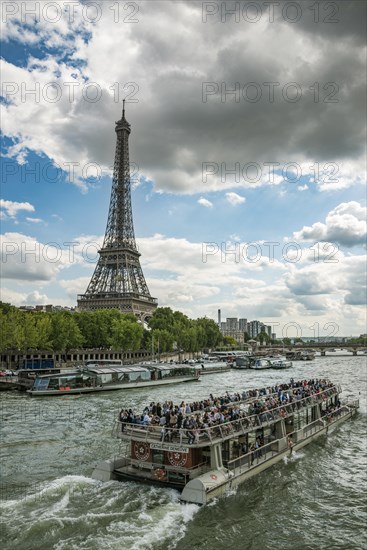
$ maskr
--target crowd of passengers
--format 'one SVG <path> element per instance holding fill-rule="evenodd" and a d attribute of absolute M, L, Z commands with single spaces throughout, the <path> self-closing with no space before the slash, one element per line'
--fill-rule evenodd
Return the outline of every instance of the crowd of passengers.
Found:
<path fill-rule="evenodd" d="M 208 429 L 221 426 L 222 430 L 229 430 L 231 425 L 225 426 L 221 425 L 238 420 L 245 420 L 252 416 L 252 425 L 258 425 L 262 422 L 279 417 L 285 417 L 299 406 L 296 402 L 308 397 L 314 397 L 335 385 L 324 379 L 316 379 L 297 381 L 291 380 L 289 384 L 280 384 L 246 392 L 231 394 L 227 392 L 221 396 L 210 395 L 208 399 L 187 403 L 183 401 L 178 405 L 174 405 L 172 401 L 166 401 L 162 404 L 153 402 L 143 410 L 143 414 L 137 415 L 130 409 L 122 409 L 119 416 L 123 431 L 126 424 L 136 424 L 144 427 L 151 426 L 160 427 L 160 440 L 172 441 L 173 437 L 178 436 L 181 442 L 184 435 L 188 440 L 188 444 L 196 443 L 202 435 L 208 435 Z"/>

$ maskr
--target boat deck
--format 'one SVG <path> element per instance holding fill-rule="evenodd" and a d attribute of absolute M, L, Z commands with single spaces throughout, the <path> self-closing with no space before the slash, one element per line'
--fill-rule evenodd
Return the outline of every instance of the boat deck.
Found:
<path fill-rule="evenodd" d="M 152 425 L 146 426 L 135 424 L 127 424 L 116 420 L 113 430 L 113 435 L 118 438 L 128 441 L 132 440 L 153 443 L 160 442 L 159 448 L 169 451 L 171 447 L 175 447 L 179 452 L 182 447 L 192 447 L 197 448 L 204 447 L 240 436 L 251 432 L 260 428 L 272 425 L 281 418 L 286 418 L 296 413 L 304 408 L 311 407 L 316 404 L 321 403 L 330 397 L 338 395 L 341 390 L 339 385 L 336 385 L 323 391 L 308 397 L 287 404 L 283 404 L 273 409 L 268 410 L 258 414 L 243 417 L 233 421 L 215 425 L 205 428 L 197 428 L 194 442 L 189 443 L 189 438 L 186 429 L 166 428 L 166 434 L 168 439 L 162 440 L 162 429 L 165 427 Z M 234 402 L 230 404 L 233 406 L 240 403 Z M 248 400 L 246 404 L 251 404 Z M 253 401 L 259 398 L 253 398 Z"/>

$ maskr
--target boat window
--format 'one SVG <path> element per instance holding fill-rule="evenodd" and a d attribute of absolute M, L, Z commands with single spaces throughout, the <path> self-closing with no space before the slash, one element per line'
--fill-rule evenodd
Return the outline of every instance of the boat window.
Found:
<path fill-rule="evenodd" d="M 49 380 L 48 389 L 59 389 L 60 385 L 62 386 L 62 382 L 61 384 L 58 378 L 52 378 L 50 379 Z"/>
<path fill-rule="evenodd" d="M 50 378 L 39 378 L 35 380 L 34 385 L 34 389 L 39 390 L 46 390 L 48 387 Z"/>
<path fill-rule="evenodd" d="M 103 385 L 104 384 L 112 381 L 112 379 L 113 373 L 108 373 L 110 374 L 100 374 L 98 377 L 98 379 L 100 379 Z"/>
<path fill-rule="evenodd" d="M 91 387 L 95 385 L 96 376 L 89 376 L 83 375 L 82 379 L 81 380 L 81 386 L 84 387 Z"/>
<path fill-rule="evenodd" d="M 171 372 L 173 372 L 169 369 L 161 369 L 160 371 L 161 377 L 162 379 L 166 377 L 172 376 Z"/>
<path fill-rule="evenodd" d="M 177 368 L 172 371 L 172 375 L 175 376 L 194 375 L 196 371 L 196 369 L 192 367 L 179 367 L 181 368 Z"/>
<path fill-rule="evenodd" d="M 137 371 L 132 371 L 128 373 L 129 380 L 130 382 L 141 381 L 150 380 L 151 376 L 150 371 L 146 370 L 141 370 Z"/>

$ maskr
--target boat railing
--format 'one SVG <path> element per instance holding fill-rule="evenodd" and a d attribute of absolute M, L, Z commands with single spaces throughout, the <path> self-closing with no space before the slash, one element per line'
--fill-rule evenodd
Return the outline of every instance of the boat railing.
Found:
<path fill-rule="evenodd" d="M 279 453 L 280 446 L 282 441 L 281 439 L 270 441 L 270 442 L 255 449 L 252 449 L 246 453 L 228 462 L 227 465 L 228 470 L 236 470 L 236 474 L 241 473 Z M 321 429 L 325 428 L 325 422 L 323 418 L 319 418 L 300 429 L 287 433 L 287 438 L 288 442 L 284 449 L 290 449 L 300 440 L 310 437 Z M 350 412 L 347 406 L 343 405 L 326 416 L 326 422 L 331 423 L 336 421 L 342 416 Z"/>
<path fill-rule="evenodd" d="M 344 402 L 343 401 L 343 405 L 346 405 L 347 407 L 356 408 L 356 409 L 359 408 L 359 399 L 355 399 L 351 397 L 350 398 L 346 398 Z"/>
<path fill-rule="evenodd" d="M 334 395 L 340 393 L 340 386 L 336 385 L 305 398 L 288 403 L 284 403 L 274 408 L 263 411 L 259 413 L 241 417 L 235 420 L 202 428 L 170 428 L 169 426 L 129 424 L 116 420 L 113 429 L 113 436 L 121 438 L 137 439 L 146 441 L 160 439 L 163 443 L 166 441 L 177 444 L 182 445 L 202 446 L 217 440 L 225 440 L 240 434 L 245 434 L 259 428 L 270 424 L 282 418 L 287 418 L 302 409 L 324 401 Z"/>
<path fill-rule="evenodd" d="M 275 440 L 269 443 L 252 450 L 251 450 L 245 454 L 228 462 L 227 465 L 228 470 L 236 470 L 236 474 L 239 474 L 247 470 L 265 460 L 279 453 L 279 440 Z"/>
<path fill-rule="evenodd" d="M 324 428 L 325 424 L 322 418 L 320 418 L 308 424 L 299 430 L 291 434 L 292 436 L 295 435 L 297 442 L 298 436 L 298 432 L 303 432 L 303 438 L 307 438 L 311 436 L 320 430 L 320 428 Z"/>

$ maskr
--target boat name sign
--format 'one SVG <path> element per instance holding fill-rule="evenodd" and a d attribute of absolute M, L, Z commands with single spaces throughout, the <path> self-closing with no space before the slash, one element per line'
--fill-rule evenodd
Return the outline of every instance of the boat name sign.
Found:
<path fill-rule="evenodd" d="M 159 443 L 151 443 L 150 445 L 150 449 L 167 451 L 172 452 L 182 453 L 185 454 L 189 453 L 189 449 L 188 447 L 184 447 L 178 446 Z"/>

